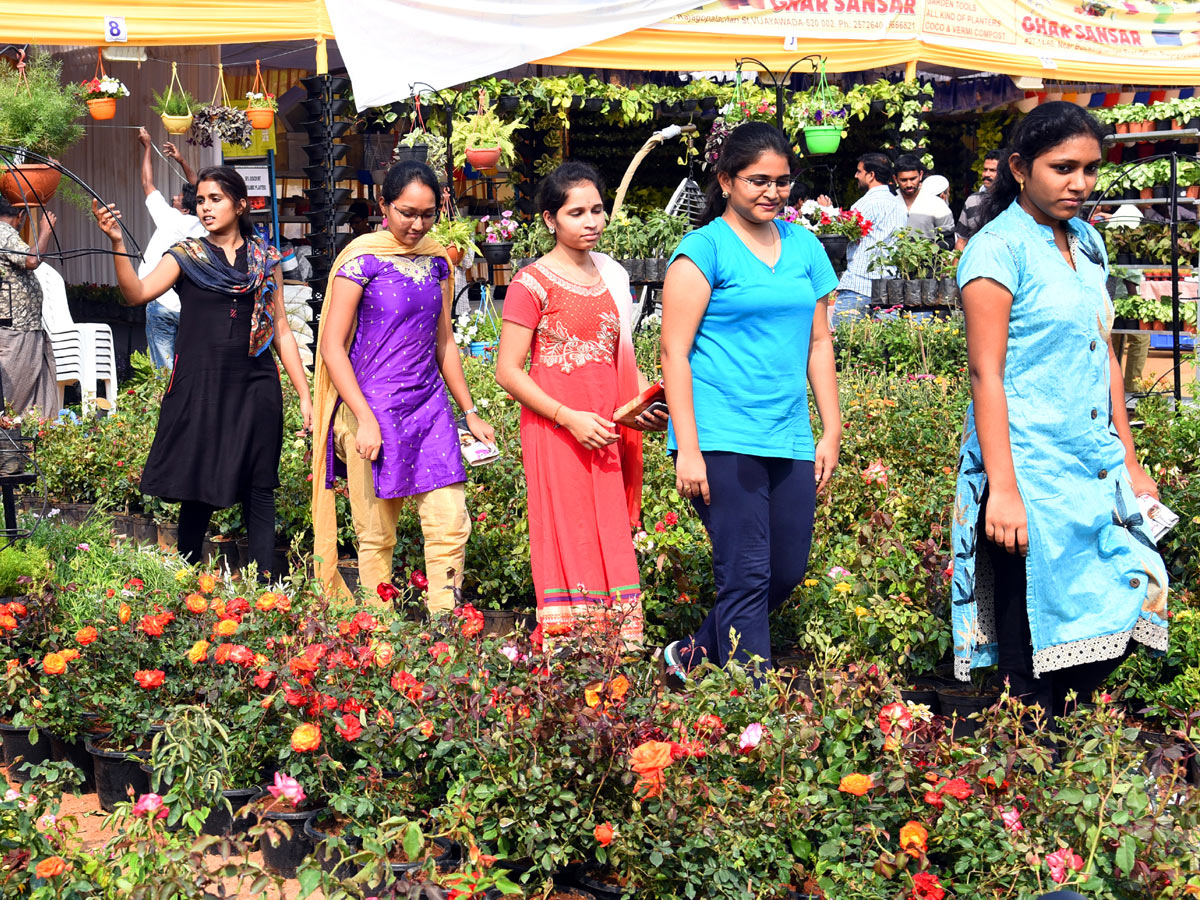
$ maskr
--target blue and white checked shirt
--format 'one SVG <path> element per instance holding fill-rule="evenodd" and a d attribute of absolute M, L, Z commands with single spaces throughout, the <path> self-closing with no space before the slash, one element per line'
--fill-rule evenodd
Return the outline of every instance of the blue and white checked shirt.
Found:
<path fill-rule="evenodd" d="M 889 188 L 881 185 L 873 188 L 851 206 L 851 210 L 859 211 L 872 225 L 870 232 L 861 241 L 851 244 L 848 253 L 848 265 L 838 284 L 838 290 L 850 290 L 869 297 L 871 293 L 871 280 L 893 274 L 888 270 L 876 271 L 869 274 L 870 263 L 886 246 L 887 241 L 895 231 L 907 225 L 908 211 L 902 198 L 891 193 Z"/>

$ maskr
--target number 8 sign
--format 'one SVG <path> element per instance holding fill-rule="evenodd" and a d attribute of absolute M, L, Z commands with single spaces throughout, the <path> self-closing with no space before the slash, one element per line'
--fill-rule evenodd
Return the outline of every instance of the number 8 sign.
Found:
<path fill-rule="evenodd" d="M 126 31 L 125 20 L 123 16 L 106 16 L 104 19 L 104 34 L 106 42 L 128 42 L 128 36 Z"/>

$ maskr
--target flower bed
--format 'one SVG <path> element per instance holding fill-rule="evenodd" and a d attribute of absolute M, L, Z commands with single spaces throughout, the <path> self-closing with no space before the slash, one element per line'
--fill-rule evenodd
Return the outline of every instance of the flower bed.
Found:
<path fill-rule="evenodd" d="M 114 541 L 102 516 L 78 526 L 44 523 L 31 537 L 34 582 L 0 614 L 3 718 L 70 742 L 103 727 L 112 750 L 146 753 L 154 799 L 120 806 L 111 823 L 120 833 L 108 850 L 82 848 L 66 819 L 48 820 L 64 763 L 50 764 L 18 795 L 0 803 L 0 853 L 16 853 L 6 884 L 36 896 L 117 897 L 155 877 L 190 898 L 211 885 L 189 848 L 227 845 L 222 877 L 267 885 L 235 836 L 200 836 L 229 790 L 274 787 L 256 806 L 299 804 L 299 834 L 307 811 L 326 810 L 315 827 L 327 843 L 298 866 L 301 893 L 321 888 L 327 896 L 381 896 L 399 858 L 430 861 L 404 885 L 427 876 L 469 897 L 497 884 L 535 894 L 552 876 L 624 884 L 634 897 L 784 897 L 791 891 L 832 898 L 1036 897 L 1060 884 L 1106 898 L 1187 896 L 1200 890 L 1196 800 L 1185 780 L 1198 733 L 1187 711 L 1200 705 L 1200 629 L 1195 600 L 1200 416 L 1143 400 L 1140 448 L 1182 523 L 1162 548 L 1177 584 L 1170 652 L 1157 660 L 1139 653 L 1123 665 L 1099 705 L 1028 737 L 1010 700 L 983 716 L 974 735 L 955 740 L 948 722 L 917 702 L 899 704 L 899 689 L 930 676 L 947 651 L 948 526 L 957 438 L 967 397 L 961 324 L 866 323 L 838 334 L 845 437 L 840 475 L 818 511 L 810 575 L 775 624 L 779 666 L 757 689 L 741 670 L 701 672 L 685 693 L 662 693 L 654 661 L 606 652 L 604 635 L 578 634 L 567 652 L 548 657 L 521 635 L 484 637 L 482 615 L 468 604 L 440 622 L 418 622 L 420 534 L 414 515 L 402 522 L 396 610 L 331 604 L 298 574 L 271 592 L 186 567 L 157 550 Z M 465 361 L 474 397 L 513 453 L 471 474 L 468 586 L 483 605 L 529 608 L 523 480 L 515 447 L 517 408 L 494 384 L 482 360 Z M 677 497 L 661 437 L 647 437 L 644 531 L 637 536 L 650 638 L 655 644 L 696 624 L 712 598 L 709 547 L 695 514 Z M 146 453 L 131 436 L 151 430 L 160 382 L 127 387 L 116 417 L 40 426 L 45 486 L 89 485 L 89 467 L 148 510 L 131 477 Z M 280 508 L 286 538 L 305 535 L 307 446 L 285 445 Z M 639 360 L 654 370 L 654 327 L 639 336 Z M 245 828 L 252 843 L 277 826 L 269 815 Z M 424 846 L 432 835 L 458 842 L 458 856 Z M 103 440 L 105 460 L 75 461 Z"/>

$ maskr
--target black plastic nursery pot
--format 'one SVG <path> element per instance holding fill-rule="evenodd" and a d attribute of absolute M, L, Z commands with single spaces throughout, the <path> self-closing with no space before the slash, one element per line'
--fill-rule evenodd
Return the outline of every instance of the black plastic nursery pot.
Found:
<path fill-rule="evenodd" d="M 95 781 L 93 759 L 86 749 L 86 742 L 82 737 L 71 740 L 64 740 L 55 735 L 50 733 L 51 754 L 52 760 L 58 762 L 70 762 L 83 774 L 83 781 L 79 788 L 81 793 L 95 793 Z"/>
<path fill-rule="evenodd" d="M 22 769 L 26 764 L 39 765 L 51 760 L 51 748 L 49 735 L 39 730 L 37 743 L 30 742 L 30 728 L 16 726 L 9 723 L 0 723 L 3 745 L 3 759 L 8 772 L 8 778 L 14 782 L 22 783 L 28 780 L 28 774 Z"/>
<path fill-rule="evenodd" d="M 295 877 L 296 871 L 305 858 L 312 852 L 314 844 L 305 829 L 306 822 L 322 810 L 289 811 L 285 810 L 273 810 L 263 813 L 262 818 L 269 822 L 278 822 L 287 824 L 291 830 L 291 837 L 285 837 L 282 832 L 265 832 L 260 839 L 259 846 L 265 866 L 286 878 Z"/>
<path fill-rule="evenodd" d="M 925 704 L 935 714 L 941 714 L 941 706 L 938 694 L 940 685 L 933 683 L 928 683 L 920 681 L 915 681 L 910 688 L 903 689 L 899 691 L 901 699 L 908 703 Z"/>
<path fill-rule="evenodd" d="M 345 849 L 322 846 L 329 836 L 328 832 L 323 829 L 328 827 L 328 822 L 321 817 L 315 815 L 308 818 L 303 825 L 304 833 L 313 847 L 316 858 L 323 870 L 342 880 L 351 878 L 360 871 L 361 867 L 358 863 L 342 862 L 344 857 L 357 853 L 361 848 L 361 839 L 356 836 L 350 835 L 343 837 L 346 846 Z"/>
<path fill-rule="evenodd" d="M 92 758 L 96 791 L 101 809 L 106 812 L 112 812 L 119 803 L 150 792 L 149 779 L 141 767 L 146 757 L 125 752 L 106 750 L 97 746 L 97 742 L 104 740 L 102 735 L 96 735 L 84 742 L 86 749 Z"/>

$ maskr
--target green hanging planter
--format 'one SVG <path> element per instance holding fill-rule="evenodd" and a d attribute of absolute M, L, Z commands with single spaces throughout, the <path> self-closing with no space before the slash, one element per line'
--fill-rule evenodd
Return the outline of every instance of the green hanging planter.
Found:
<path fill-rule="evenodd" d="M 818 125 L 816 126 L 808 126 L 803 129 L 804 140 L 808 155 L 817 155 L 833 153 L 838 149 L 841 139 L 842 125 Z"/>

